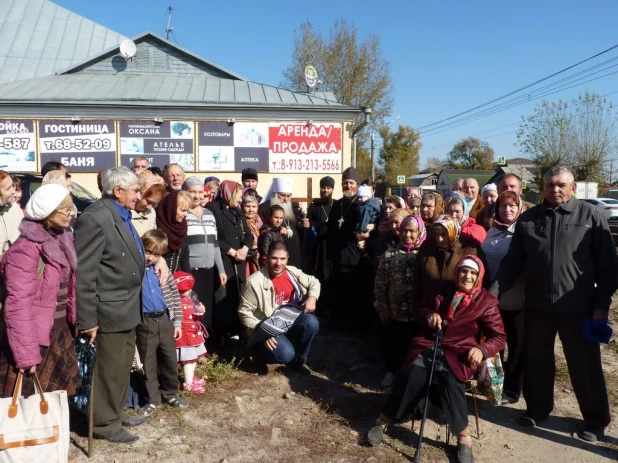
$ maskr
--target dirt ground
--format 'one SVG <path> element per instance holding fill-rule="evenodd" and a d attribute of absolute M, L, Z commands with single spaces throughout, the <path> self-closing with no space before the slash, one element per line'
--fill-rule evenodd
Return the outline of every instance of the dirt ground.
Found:
<path fill-rule="evenodd" d="M 209 388 L 204 395 L 188 397 L 190 408 L 180 413 L 167 408 L 158 409 L 145 424 L 132 429 L 141 439 L 132 445 L 114 445 L 95 439 L 93 459 L 86 458 L 87 438 L 73 433 L 71 454 L 79 461 L 107 462 L 168 462 L 289 463 L 408 462 L 412 460 L 420 423 L 397 425 L 381 446 L 373 448 L 365 446 L 363 436 L 377 416 L 386 394 L 379 386 L 383 374 L 378 344 L 370 340 L 376 336 L 355 337 L 334 333 L 324 328 L 316 339 L 308 362 L 315 374 L 307 378 L 284 367 L 270 367 L 269 375 L 261 376 L 243 371 L 243 362 L 230 378 Z M 478 397 L 480 439 L 476 437 L 473 397 L 468 398 L 474 455 L 477 463 L 576 462 L 618 462 L 618 344 L 615 335 L 611 343 L 603 348 L 603 359 L 613 421 L 607 430 L 608 437 L 605 443 L 589 444 L 577 438 L 576 432 L 582 421 L 571 387 L 559 340 L 556 345 L 557 371 L 554 414 L 543 428 L 530 430 L 518 426 L 517 419 L 525 408 L 523 402 L 507 407 L 495 407 Z M 426 426 L 422 458 L 424 462 L 457 462 L 454 439 L 447 445 L 444 419 L 434 410 Z M 617 302 L 612 310 L 614 331 L 618 333 Z"/>

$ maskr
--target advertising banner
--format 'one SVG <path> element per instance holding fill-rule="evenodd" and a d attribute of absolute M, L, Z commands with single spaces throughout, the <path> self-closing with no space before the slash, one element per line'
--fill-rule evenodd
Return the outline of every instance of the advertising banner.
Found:
<path fill-rule="evenodd" d="M 0 119 L 0 169 L 11 172 L 36 172 L 34 121 L 18 120 Z"/>
<path fill-rule="evenodd" d="M 274 173 L 337 173 L 341 172 L 342 154 L 342 124 L 322 123 L 307 124 L 303 123 L 269 123 L 269 172 Z"/>
<path fill-rule="evenodd" d="M 225 122 L 199 122 L 198 127 L 198 170 L 206 172 L 221 171 L 240 171 L 246 168 L 252 168 L 262 172 L 268 172 L 268 123 L 251 123 L 241 122 L 232 124 Z"/>
<path fill-rule="evenodd" d="M 120 140 L 121 164 L 130 168 L 133 160 L 137 156 L 146 157 L 153 166 L 163 169 L 166 164 L 177 163 L 186 171 L 190 172 L 194 170 L 194 157 L 193 132 L 195 123 L 191 121 L 166 121 L 158 123 L 153 121 L 141 120 L 127 120 L 119 122 Z"/>
<path fill-rule="evenodd" d="M 66 165 L 71 172 L 97 172 L 103 169 L 116 167 L 116 138 L 114 121 L 94 120 L 79 121 L 75 122 L 67 120 L 49 120 L 47 121 L 39 121 L 39 147 L 42 165 L 50 161 L 58 161 Z"/>

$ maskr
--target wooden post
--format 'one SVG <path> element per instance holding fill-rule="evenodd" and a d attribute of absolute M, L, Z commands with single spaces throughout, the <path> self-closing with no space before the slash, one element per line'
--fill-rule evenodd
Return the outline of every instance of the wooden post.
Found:
<path fill-rule="evenodd" d="M 307 179 L 307 195 L 308 201 L 307 208 L 309 205 L 312 201 L 312 178 L 310 177 L 308 178 Z"/>

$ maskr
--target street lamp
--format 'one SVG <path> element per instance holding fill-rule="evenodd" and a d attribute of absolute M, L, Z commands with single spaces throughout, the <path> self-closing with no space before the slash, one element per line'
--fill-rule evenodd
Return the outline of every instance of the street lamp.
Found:
<path fill-rule="evenodd" d="M 375 131 L 376 130 L 372 131 L 371 142 L 371 181 L 374 182 L 375 180 L 375 167 L 374 146 L 375 135 Z M 396 116 L 396 117 L 389 121 L 385 123 L 385 126 L 387 126 L 393 122 L 397 121 L 400 117 L 401 116 Z"/>

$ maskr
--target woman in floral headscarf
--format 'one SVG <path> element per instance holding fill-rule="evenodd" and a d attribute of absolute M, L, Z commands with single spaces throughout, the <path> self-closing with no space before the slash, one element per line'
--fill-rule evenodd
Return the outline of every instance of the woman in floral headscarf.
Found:
<path fill-rule="evenodd" d="M 390 387 L 403 362 L 406 348 L 412 337 L 417 331 L 417 325 L 414 321 L 412 312 L 414 307 L 412 303 L 414 290 L 413 283 L 413 277 L 414 263 L 419 249 L 426 239 L 426 230 L 422 219 L 418 216 L 408 215 L 402 221 L 398 233 L 400 240 L 399 244 L 388 249 L 381 257 L 375 280 L 375 299 L 374 306 L 384 326 L 382 348 L 383 357 L 387 368 L 387 372 L 382 382 L 383 387 Z"/>
<path fill-rule="evenodd" d="M 430 292 L 414 312 L 416 320 L 421 324 L 421 332 L 412 339 L 400 374 L 374 426 L 368 433 L 368 440 L 373 446 L 380 443 L 388 425 L 394 421 L 406 421 L 414 411 L 420 399 L 424 396 L 433 357 L 433 348 L 438 331 L 444 330 L 442 341 L 436 355 L 432 385 L 437 385 L 441 408 L 445 412 L 451 433 L 458 438 L 458 460 L 462 463 L 473 462 L 472 445 L 468 424 L 467 402 L 465 396 L 465 385 L 476 372 L 478 366 L 486 359 L 494 356 L 504 347 L 506 338 L 496 299 L 482 288 L 484 266 L 480 259 L 473 255 L 463 255 L 454 266 L 454 284 L 449 292 Z M 479 338 L 481 332 L 486 339 L 481 342 Z M 443 328 L 443 320 L 449 322 Z"/>
<path fill-rule="evenodd" d="M 450 192 L 451 199 L 448 202 L 446 208 L 446 213 L 450 215 L 458 221 L 461 228 L 461 235 L 466 236 L 482 244 L 485 238 L 487 233 L 484 228 L 477 224 L 474 218 L 470 217 L 470 207 L 464 196 L 459 192 Z"/>
<path fill-rule="evenodd" d="M 478 255 L 484 262 L 484 256 L 479 243 L 464 236 L 460 236 L 461 231 L 458 221 L 449 215 L 439 215 L 429 230 L 430 237 L 420 249 L 416 261 L 416 266 L 414 276 L 414 283 L 416 302 L 418 303 L 428 290 L 441 294 L 446 294 L 454 289 L 455 281 L 455 267 L 463 255 Z"/>
<path fill-rule="evenodd" d="M 425 224 L 426 228 L 430 228 L 432 224 L 437 217 L 444 212 L 444 202 L 441 196 L 436 193 L 430 192 L 423 195 L 421 200 L 420 211 L 421 216 Z"/>

